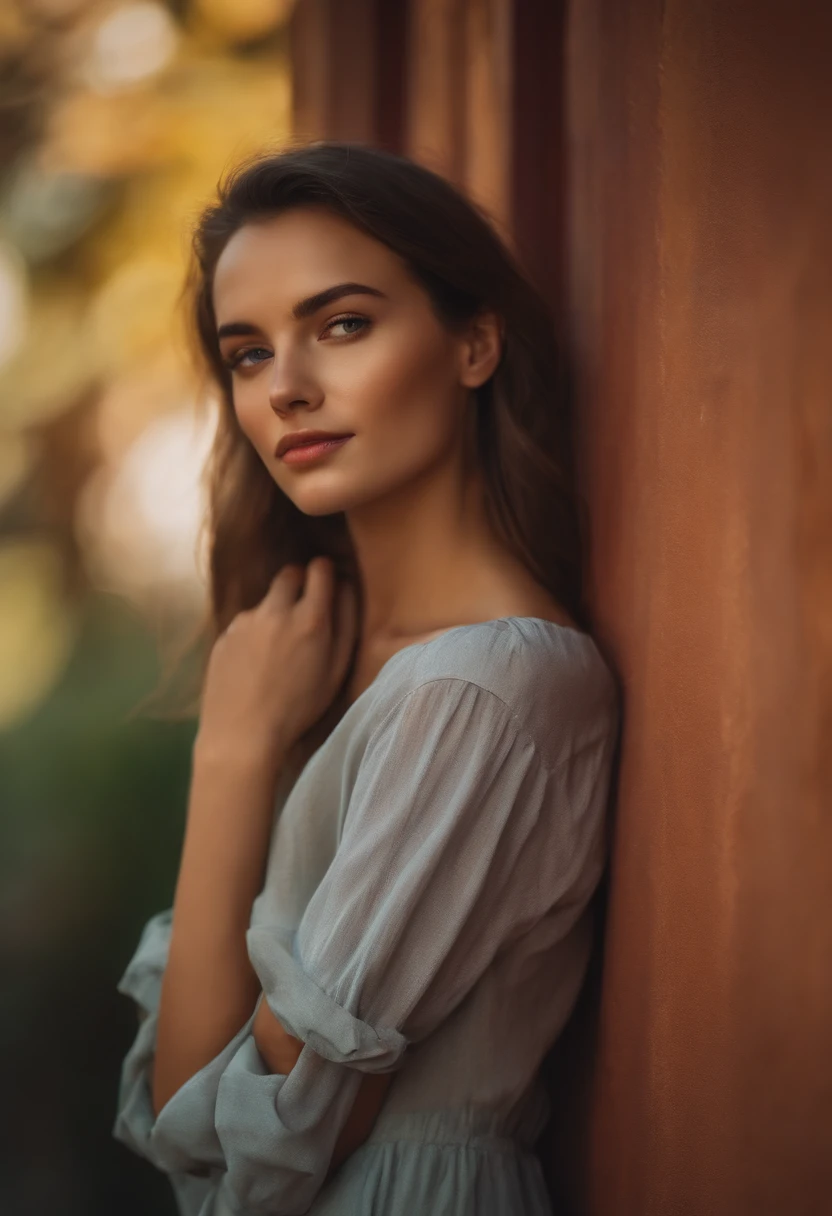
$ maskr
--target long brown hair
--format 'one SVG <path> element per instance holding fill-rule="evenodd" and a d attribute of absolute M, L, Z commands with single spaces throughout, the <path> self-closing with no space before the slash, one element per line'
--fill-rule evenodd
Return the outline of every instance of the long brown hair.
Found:
<path fill-rule="evenodd" d="M 305 516 L 276 484 L 238 424 L 233 405 L 230 377 L 219 352 L 212 296 L 215 267 L 228 240 L 242 225 L 305 205 L 325 206 L 398 254 L 427 293 L 438 320 L 452 328 L 463 326 L 485 307 L 503 318 L 504 338 L 501 360 L 490 380 L 477 390 L 477 448 L 483 471 L 492 526 L 540 584 L 558 599 L 582 628 L 590 628 L 581 587 L 585 509 L 574 487 L 570 397 L 561 348 L 547 304 L 526 278 L 484 213 L 441 176 L 406 158 L 358 143 L 320 142 L 262 156 L 237 168 L 220 184 L 217 201 L 204 211 L 194 232 L 190 298 L 197 345 L 220 394 L 220 417 L 208 468 L 209 641 L 227 627 L 236 612 L 254 606 L 265 593 L 273 576 L 287 562 L 305 563 L 318 553 L 333 557 L 339 576 L 356 580 L 355 560 L 343 513 L 317 517 Z"/>
<path fill-rule="evenodd" d="M 279 488 L 239 427 L 233 407 L 230 378 L 219 351 L 212 297 L 214 269 L 227 241 L 244 224 L 304 205 L 324 205 L 397 253 L 428 294 L 437 317 L 450 328 L 465 325 L 481 308 L 493 309 L 504 321 L 504 350 L 498 367 L 488 382 L 477 390 L 478 444 L 493 525 L 538 582 L 555 596 L 582 625 L 586 625 L 582 591 L 580 510 L 573 477 L 571 418 L 563 359 L 549 310 L 481 211 L 441 176 L 404 157 L 354 143 L 322 142 L 259 158 L 238 168 L 220 185 L 218 201 L 204 211 L 194 234 L 193 313 L 200 348 L 221 394 L 220 418 L 209 466 L 210 589 L 215 628 L 223 630 L 236 612 L 259 602 L 276 572 L 287 562 L 306 562 L 319 553 L 331 555 L 346 578 L 356 573 L 343 513 L 322 517 L 305 516 Z"/>

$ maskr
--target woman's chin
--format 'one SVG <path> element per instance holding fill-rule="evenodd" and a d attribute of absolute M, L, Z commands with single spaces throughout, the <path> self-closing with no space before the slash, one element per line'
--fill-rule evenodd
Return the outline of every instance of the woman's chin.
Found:
<path fill-rule="evenodd" d="M 319 517 L 338 513 L 348 509 L 352 502 L 353 497 L 347 493 L 331 488 L 325 491 L 315 491 L 310 488 L 290 495 L 295 506 L 305 515 Z"/>
<path fill-rule="evenodd" d="M 295 505 L 303 514 L 311 516 L 322 516 L 351 511 L 383 498 L 389 490 L 386 485 L 379 486 L 374 479 L 368 479 L 364 485 L 358 485 L 356 479 L 351 479 L 349 485 L 344 478 L 338 485 L 333 478 L 329 485 L 323 484 L 323 479 L 315 486 L 311 477 L 303 484 L 299 481 L 289 489 L 285 485 L 281 487 Z"/>

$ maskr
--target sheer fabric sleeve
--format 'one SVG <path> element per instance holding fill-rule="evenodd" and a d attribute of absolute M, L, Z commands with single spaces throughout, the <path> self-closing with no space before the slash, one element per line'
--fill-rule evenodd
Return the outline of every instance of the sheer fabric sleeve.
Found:
<path fill-rule="evenodd" d="M 335 1142 L 350 1112 L 363 1073 L 394 1071 L 411 1044 L 431 1033 L 464 998 L 498 952 L 561 904 L 565 934 L 581 910 L 574 897 L 589 858 L 598 852 L 598 822 L 587 810 L 604 739 L 579 751 L 589 780 L 561 782 L 562 762 L 549 768 L 509 707 L 494 694 L 464 679 L 432 679 L 406 694 L 376 727 L 363 755 L 348 804 L 342 837 L 333 860 L 294 934 L 276 925 L 258 924 L 247 931 L 247 948 L 270 1008 L 286 1030 L 305 1044 L 290 1075 L 269 1074 L 247 1025 L 223 1053 L 188 1081 L 162 1109 L 144 1147 L 160 1167 L 194 1173 L 219 1167 L 218 1184 L 202 1215 L 236 1212 L 291 1216 L 306 1212 L 325 1179 Z M 571 738 L 572 724 L 566 721 L 553 727 Z M 558 751 L 562 761 L 571 745 L 565 741 Z"/>
<path fill-rule="evenodd" d="M 154 1058 L 161 985 L 169 950 L 172 921 L 172 908 L 153 915 L 143 929 L 138 946 L 117 986 L 118 991 L 132 999 L 137 1007 L 139 1026 L 135 1039 L 122 1065 L 118 1092 L 116 1121 L 113 1131 L 115 1137 L 137 1152 L 154 1160 L 149 1138 L 155 1119 L 151 1096 L 151 1072 Z M 208 1169 L 187 1173 L 169 1172 L 181 1216 L 197 1216 L 213 1188 Z"/>
<path fill-rule="evenodd" d="M 120 1139 L 145 1141 L 154 1120 L 149 1086 L 142 1084 L 155 1052 L 156 1029 L 162 981 L 169 950 L 173 909 L 168 909 L 153 916 L 146 924 L 135 952 L 117 986 L 118 991 L 133 1000 L 137 1008 L 139 1023 L 138 1033 L 122 1065 L 119 1089 L 118 1112 L 114 1134 Z"/>

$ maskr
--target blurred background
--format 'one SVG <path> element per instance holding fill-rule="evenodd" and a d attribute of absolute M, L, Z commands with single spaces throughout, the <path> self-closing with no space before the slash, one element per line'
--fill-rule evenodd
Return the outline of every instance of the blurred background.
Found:
<path fill-rule="evenodd" d="M 194 722 L 133 712 L 159 680 L 163 655 L 197 624 L 205 597 L 197 543 L 202 506 L 201 470 L 210 440 L 212 401 L 205 400 L 189 360 L 177 307 L 188 250 L 189 226 L 226 168 L 260 146 L 280 147 L 288 136 L 290 87 L 285 0 L 4 0 L 0 10 L 0 814 L 0 1091 L 4 1096 L 0 1209 L 4 1216 L 174 1212 L 168 1184 L 110 1138 L 119 1061 L 135 1031 L 135 1012 L 114 987 L 149 914 L 170 904 L 184 814 Z"/>
<path fill-rule="evenodd" d="M 119 1068 L 136 1031 L 135 1008 L 114 990 L 147 917 L 171 905 L 187 797 L 194 719 L 170 714 L 190 688 L 187 665 L 152 713 L 144 705 L 168 656 L 192 633 L 205 603 L 201 476 L 217 408 L 190 367 L 178 307 L 192 223 L 225 170 L 254 150 L 321 138 L 361 140 L 415 157 L 459 184 L 487 213 L 551 305 L 573 385 L 578 476 L 591 521 L 586 583 L 597 642 L 621 677 L 625 708 L 609 878 L 601 893 L 599 946 L 578 1009 L 547 1063 L 554 1117 L 538 1147 L 560 1216 L 820 1216 L 832 1192 L 832 970 L 832 561 L 832 225 L 832 7 L 809 0 L 73 0 L 0 1 L 0 1216 L 173 1216 L 168 1181 L 112 1139 Z"/>

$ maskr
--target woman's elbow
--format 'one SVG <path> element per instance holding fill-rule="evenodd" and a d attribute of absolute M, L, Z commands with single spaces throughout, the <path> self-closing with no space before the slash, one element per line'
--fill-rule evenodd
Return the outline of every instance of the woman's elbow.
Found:
<path fill-rule="evenodd" d="M 303 1042 L 288 1033 L 271 1011 L 264 998 L 257 1011 L 252 1028 L 252 1034 L 258 1050 L 268 1066 L 270 1072 L 287 1076 L 294 1067 L 304 1047 Z"/>
<path fill-rule="evenodd" d="M 364 1074 L 348 1118 L 337 1139 L 328 1173 L 328 1177 L 354 1152 L 362 1145 L 369 1135 L 380 1111 L 394 1074 Z M 272 1073 L 288 1075 L 294 1067 L 304 1047 L 304 1043 L 287 1032 L 263 999 L 255 1016 L 252 1032 L 258 1050 Z"/>

